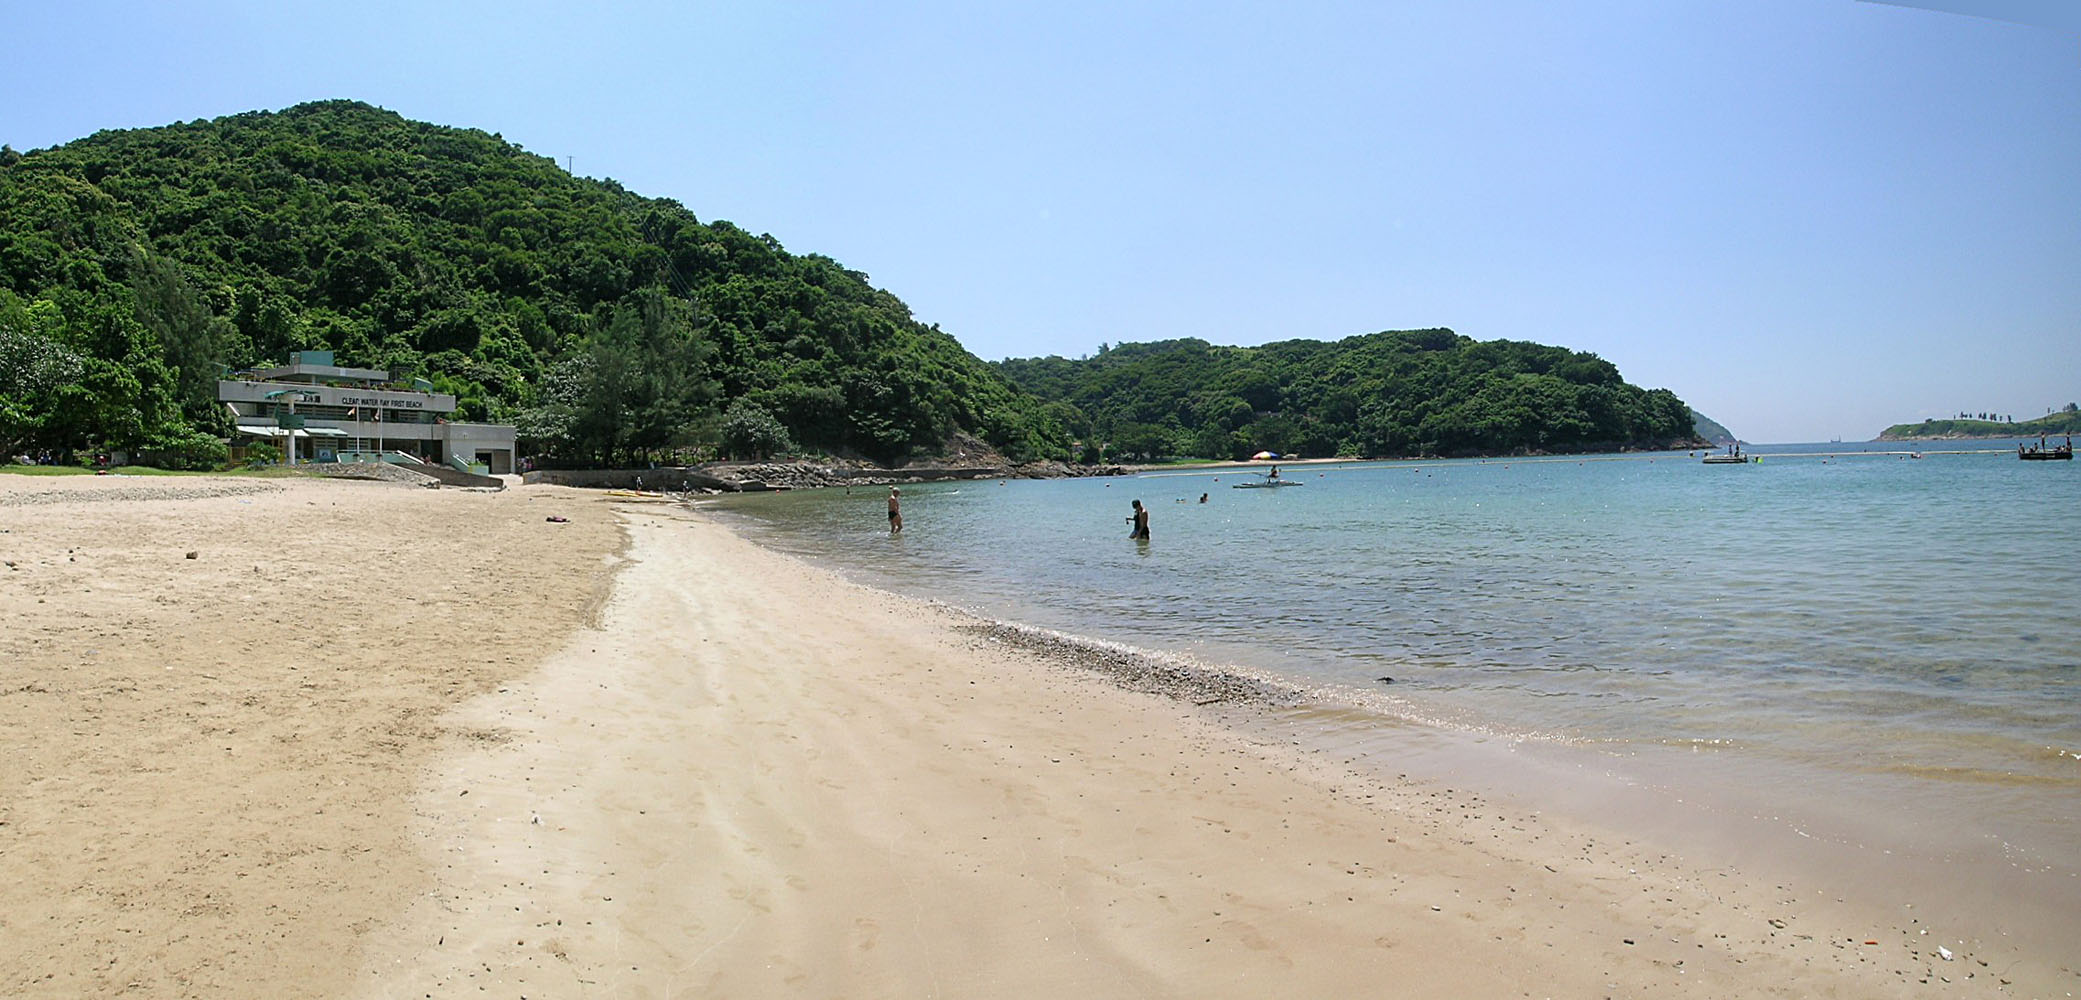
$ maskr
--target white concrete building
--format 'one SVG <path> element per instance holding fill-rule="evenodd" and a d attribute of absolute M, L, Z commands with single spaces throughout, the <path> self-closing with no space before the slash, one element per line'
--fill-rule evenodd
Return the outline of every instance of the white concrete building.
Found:
<path fill-rule="evenodd" d="M 516 429 L 508 425 L 460 423 L 448 419 L 457 406 L 455 396 L 431 392 L 431 385 L 418 379 L 410 389 L 393 386 L 386 371 L 335 366 L 331 351 L 294 351 L 287 366 L 242 373 L 241 377 L 218 381 L 218 399 L 234 413 L 240 438 L 273 441 L 291 462 L 423 461 L 495 475 L 514 473 Z"/>

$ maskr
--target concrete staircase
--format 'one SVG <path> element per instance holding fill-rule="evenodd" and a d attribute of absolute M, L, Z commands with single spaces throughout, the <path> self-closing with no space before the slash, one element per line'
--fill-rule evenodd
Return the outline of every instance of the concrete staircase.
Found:
<path fill-rule="evenodd" d="M 400 466 L 411 471 L 438 481 L 444 485 L 463 487 L 478 487 L 502 489 L 506 486 L 505 480 L 492 476 L 478 474 L 446 466 L 425 463 L 416 465 Z"/>

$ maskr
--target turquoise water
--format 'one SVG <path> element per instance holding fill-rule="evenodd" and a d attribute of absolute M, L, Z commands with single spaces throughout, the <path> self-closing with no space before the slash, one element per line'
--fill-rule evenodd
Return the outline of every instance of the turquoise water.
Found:
<path fill-rule="evenodd" d="M 1748 773 L 1816 787 L 1833 780 L 1959 814 L 1999 818 L 2001 843 L 2059 857 L 2081 812 L 2081 650 L 2071 611 L 2081 583 L 2073 520 L 2081 505 L 2081 466 L 2017 460 L 2009 442 L 1754 446 L 1762 463 L 1711 467 L 1681 453 L 1554 459 L 1287 465 L 1281 472 L 1304 488 L 1236 490 L 1247 469 L 1149 473 L 1131 478 L 926 484 L 904 488 L 905 532 L 888 536 L 881 489 L 861 488 L 733 498 L 713 504 L 754 539 L 897 592 L 946 600 L 987 615 L 1362 691 L 1392 714 L 1449 730 L 1624 752 L 1670 746 L 1741 762 Z M 1151 506 L 1151 542 L 1126 538 L 1132 498 Z"/>

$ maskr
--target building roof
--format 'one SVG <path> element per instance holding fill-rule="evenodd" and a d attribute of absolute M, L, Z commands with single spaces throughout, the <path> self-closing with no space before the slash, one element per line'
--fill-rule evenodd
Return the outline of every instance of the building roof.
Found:
<path fill-rule="evenodd" d="M 387 382 L 390 376 L 386 370 L 350 368 L 325 365 L 292 364 L 273 368 L 257 370 L 250 374 L 257 380 L 273 380 L 298 377 L 337 379 L 348 379 L 370 382 Z"/>

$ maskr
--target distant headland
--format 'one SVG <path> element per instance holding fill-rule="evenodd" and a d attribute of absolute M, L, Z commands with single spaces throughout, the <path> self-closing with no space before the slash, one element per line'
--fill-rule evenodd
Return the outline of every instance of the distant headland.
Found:
<path fill-rule="evenodd" d="M 2042 417 L 2020 422 L 2009 419 L 1991 419 L 1994 415 L 1964 415 L 1954 418 L 1932 418 L 1915 423 L 1891 425 L 1878 435 L 1878 441 L 2033 437 L 2043 434 L 2066 434 L 2081 433 L 2081 406 L 2069 402 L 2063 409 Z"/>

